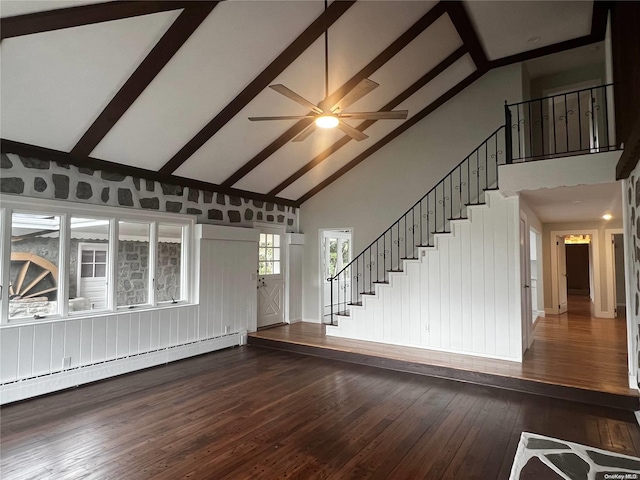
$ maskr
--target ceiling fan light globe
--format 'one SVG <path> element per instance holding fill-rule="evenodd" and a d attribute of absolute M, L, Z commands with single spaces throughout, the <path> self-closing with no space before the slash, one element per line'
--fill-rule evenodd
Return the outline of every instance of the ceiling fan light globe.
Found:
<path fill-rule="evenodd" d="M 333 115 L 323 115 L 316 118 L 315 121 L 316 126 L 320 128 L 328 129 L 338 127 L 339 121 L 337 117 Z"/>

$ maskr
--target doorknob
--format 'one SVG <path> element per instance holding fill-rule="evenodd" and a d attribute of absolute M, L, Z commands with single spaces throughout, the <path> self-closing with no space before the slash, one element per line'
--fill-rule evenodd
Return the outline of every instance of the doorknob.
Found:
<path fill-rule="evenodd" d="M 530 288 L 530 286 L 528 285 L 524 285 L 524 288 Z"/>

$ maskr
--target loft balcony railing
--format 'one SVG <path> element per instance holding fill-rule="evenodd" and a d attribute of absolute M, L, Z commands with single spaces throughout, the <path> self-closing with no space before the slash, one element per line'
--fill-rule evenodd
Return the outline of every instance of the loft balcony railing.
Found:
<path fill-rule="evenodd" d="M 418 259 L 419 248 L 433 246 L 435 235 L 451 232 L 450 221 L 467 218 L 467 206 L 485 204 L 485 191 L 498 189 L 498 166 L 506 163 L 505 144 L 505 127 L 501 126 L 488 137 L 482 144 L 451 170 L 448 174 L 355 258 L 334 276 L 330 278 L 330 302 L 331 324 L 336 325 L 337 315 L 349 315 L 349 306 L 362 305 L 362 296 L 375 294 L 375 285 L 388 283 L 390 272 L 402 271 L 404 259 Z"/>
<path fill-rule="evenodd" d="M 604 152 L 616 149 L 613 122 L 613 84 L 599 86 L 513 104 L 505 104 L 505 125 L 509 127 L 506 132 L 506 144 L 507 162 L 539 160 L 579 154 Z"/>

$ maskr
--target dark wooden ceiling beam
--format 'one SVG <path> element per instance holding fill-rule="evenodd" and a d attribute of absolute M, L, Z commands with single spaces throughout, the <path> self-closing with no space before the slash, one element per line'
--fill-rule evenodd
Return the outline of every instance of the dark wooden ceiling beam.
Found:
<path fill-rule="evenodd" d="M 632 130 L 624 146 L 623 152 L 616 166 L 616 180 L 627 179 L 640 160 L 640 114 L 639 114 Z"/>
<path fill-rule="evenodd" d="M 503 58 L 491 61 L 487 60 L 477 35 L 461 2 L 447 2 L 450 16 L 466 46 L 470 48 L 470 52 L 478 70 L 427 107 L 364 152 L 357 156 L 350 162 L 297 200 L 301 204 L 316 194 L 395 138 L 444 103 L 450 99 L 488 71 L 492 69 L 575 48 L 604 40 L 606 29 L 608 14 L 611 5 L 611 1 L 594 1 L 591 33 L 588 35 Z"/>
<path fill-rule="evenodd" d="M 335 104 L 364 79 L 376 71 L 392 58 L 440 17 L 445 11 L 444 2 L 441 1 L 433 7 L 421 18 L 367 65 L 362 69 L 340 88 L 328 97 L 330 104 Z M 235 184 L 242 178 L 291 140 L 310 124 L 312 120 L 303 120 L 298 122 L 259 153 L 221 184 L 225 186 L 231 186 Z"/>
<path fill-rule="evenodd" d="M 422 110 L 363 152 L 357 156 L 351 161 L 298 199 L 296 203 L 301 204 L 308 200 L 360 163 L 431 113 L 456 95 L 487 72 L 485 70 L 477 70 Z"/>
<path fill-rule="evenodd" d="M 75 156 L 89 156 L 94 149 L 164 67 L 215 7 L 218 2 L 205 2 L 185 9 L 166 32 L 139 66 L 88 129 L 72 150 L 71 154 Z"/>
<path fill-rule="evenodd" d="M 177 169 L 212 137 L 228 122 L 236 115 L 310 46 L 322 35 L 326 27 L 331 25 L 354 4 L 355 0 L 334 2 L 326 9 L 326 14 L 322 14 L 301 34 L 265 69 L 204 127 L 165 164 L 159 171 L 164 174 L 171 174 Z"/>
<path fill-rule="evenodd" d="M 9 17 L 0 19 L 0 38 L 3 39 L 92 24 L 167 11 L 194 7 L 209 2 L 189 1 L 176 1 L 172 0 L 162 1 L 148 0 L 150 1 L 117 1 L 66 8 Z"/>
<path fill-rule="evenodd" d="M 489 68 L 496 68 L 516 63 L 522 62 L 536 58 L 587 45 L 601 41 L 605 38 L 608 14 L 610 7 L 610 2 L 606 1 L 595 1 L 593 8 L 591 31 L 589 35 L 587 35 L 546 46 L 490 61 Z"/>
<path fill-rule="evenodd" d="M 0 139 L 0 152 L 16 154 L 25 157 L 29 157 L 84 168 L 89 168 L 94 170 L 111 172 L 143 179 L 152 180 L 168 184 L 194 188 L 206 191 L 221 193 L 240 197 L 296 207 L 300 206 L 296 201 L 233 188 L 223 187 L 219 185 L 178 176 L 163 174 L 158 172 L 88 157 L 78 157 L 65 152 L 4 139 Z"/>
<path fill-rule="evenodd" d="M 380 109 L 380 111 L 389 111 L 396 107 L 415 93 L 463 56 L 467 51 L 464 45 L 448 56 L 437 65 L 392 100 Z M 352 140 L 350 137 L 345 135 L 338 141 L 322 152 L 309 162 L 269 192 L 268 195 L 276 195 L 319 164 Z M 355 128 L 362 132 L 374 124 L 377 120 L 367 120 Z"/>
<path fill-rule="evenodd" d="M 488 65 L 488 59 L 479 39 L 478 35 L 470 19 L 462 1 L 449 1 L 447 4 L 447 11 L 460 37 L 467 48 L 477 68 L 483 70 L 487 69 Z"/>

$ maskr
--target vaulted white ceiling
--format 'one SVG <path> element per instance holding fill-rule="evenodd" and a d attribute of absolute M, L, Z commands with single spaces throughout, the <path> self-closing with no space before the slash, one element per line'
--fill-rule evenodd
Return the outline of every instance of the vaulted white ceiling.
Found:
<path fill-rule="evenodd" d="M 349 107 L 347 111 L 409 110 L 408 120 L 350 121 L 352 127 L 361 127 L 370 138 L 357 143 L 338 130 L 317 130 L 304 142 L 290 143 L 300 125 L 295 120 L 251 123 L 247 116 L 306 115 L 308 110 L 266 87 L 280 82 L 317 105 L 324 97 L 324 1 L 141 2 L 132 6 L 116 2 L 3 0 L 0 5 L 2 18 L 0 115 L 3 149 L 40 147 L 39 152 L 67 152 L 70 161 L 96 165 L 95 159 L 114 167 L 184 183 L 210 184 L 213 190 L 237 189 L 300 203 L 332 180 L 352 162 L 376 150 L 490 68 L 563 49 L 560 41 L 572 46 L 596 42 L 593 2 L 447 2 L 398 0 L 334 2 L 329 8 L 336 21 L 329 20 L 329 93 L 345 92 L 367 77 L 381 86 Z"/>

